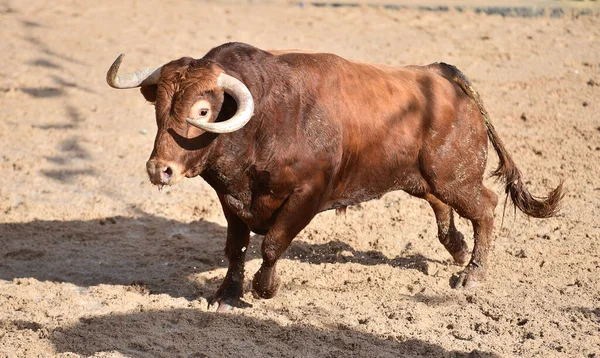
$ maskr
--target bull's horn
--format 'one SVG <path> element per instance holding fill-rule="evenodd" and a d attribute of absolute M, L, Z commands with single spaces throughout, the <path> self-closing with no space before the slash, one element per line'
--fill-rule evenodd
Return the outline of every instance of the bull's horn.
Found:
<path fill-rule="evenodd" d="M 238 109 L 236 113 L 229 120 L 221 122 L 204 123 L 193 119 L 187 118 L 186 120 L 189 124 L 208 132 L 219 133 L 229 133 L 240 129 L 245 125 L 246 125 L 253 115 L 254 107 L 254 102 L 251 94 L 247 87 L 242 82 L 235 78 L 222 72 L 218 79 L 218 86 L 222 88 L 225 92 L 232 96 L 237 103 Z"/>
<path fill-rule="evenodd" d="M 148 68 L 131 73 L 122 75 L 118 75 L 118 70 L 125 54 L 121 54 L 113 63 L 109 69 L 106 78 L 107 82 L 111 87 L 119 89 L 124 89 L 156 84 L 160 75 L 161 67 L 155 68 Z"/>

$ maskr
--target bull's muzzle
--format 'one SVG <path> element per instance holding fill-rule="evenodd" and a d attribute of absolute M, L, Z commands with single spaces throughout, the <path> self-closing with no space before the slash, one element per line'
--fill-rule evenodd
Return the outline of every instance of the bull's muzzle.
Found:
<path fill-rule="evenodd" d="M 161 186 L 166 185 L 171 185 L 175 184 L 181 180 L 184 176 L 183 175 L 181 166 L 177 163 L 165 161 L 158 159 L 151 159 L 146 163 L 147 170 L 150 180 L 152 184 Z"/>

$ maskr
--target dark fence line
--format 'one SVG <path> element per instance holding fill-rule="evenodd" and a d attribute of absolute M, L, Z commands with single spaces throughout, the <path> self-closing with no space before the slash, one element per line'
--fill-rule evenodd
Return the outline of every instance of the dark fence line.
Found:
<path fill-rule="evenodd" d="M 585 16 L 600 16 L 600 6 L 593 6 L 590 8 L 585 8 L 565 6 L 550 6 L 546 7 L 540 6 L 483 6 L 475 5 L 471 6 L 467 5 L 433 5 L 435 6 L 380 3 L 372 3 L 366 4 L 355 2 L 337 2 L 317 1 L 307 3 L 317 7 L 358 7 L 362 6 L 371 7 L 377 7 L 386 9 L 397 10 L 415 9 L 420 11 L 443 12 L 454 11 L 459 12 L 472 11 L 476 13 L 483 13 L 489 15 L 499 15 L 505 17 L 522 17 L 526 18 L 543 17 L 557 18 L 570 15 L 574 17 Z M 305 2 L 299 2 L 298 5 L 303 6 Z"/>

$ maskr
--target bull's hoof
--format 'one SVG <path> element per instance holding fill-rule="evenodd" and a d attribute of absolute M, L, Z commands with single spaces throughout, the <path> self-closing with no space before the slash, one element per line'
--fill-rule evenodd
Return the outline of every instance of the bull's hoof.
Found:
<path fill-rule="evenodd" d="M 253 286 L 253 290 L 256 295 L 261 298 L 265 299 L 269 299 L 273 297 L 277 294 L 281 281 L 279 277 L 276 272 L 274 267 L 265 269 L 261 267 L 255 274 L 252 282 Z"/>
<path fill-rule="evenodd" d="M 479 285 L 479 283 L 484 281 L 486 276 L 485 271 L 482 267 L 472 263 L 471 263 L 457 276 L 453 276 L 450 281 L 451 287 L 455 289 L 470 289 L 475 287 Z"/>
<path fill-rule="evenodd" d="M 232 311 L 234 307 L 237 308 L 244 308 L 253 307 L 249 303 L 245 302 L 238 298 L 230 298 L 228 299 L 220 299 L 211 301 L 210 306 L 216 305 L 216 312 L 228 312 Z"/>
<path fill-rule="evenodd" d="M 217 305 L 216 312 L 226 312 L 231 311 L 233 307 L 244 308 L 251 306 L 240 299 L 243 297 L 243 282 L 234 281 L 226 278 L 221 285 L 213 297 L 209 300 L 210 306 Z"/>
<path fill-rule="evenodd" d="M 216 311 L 222 313 L 231 311 L 233 308 L 233 306 L 223 301 L 222 302 L 218 302 L 218 305 Z"/>

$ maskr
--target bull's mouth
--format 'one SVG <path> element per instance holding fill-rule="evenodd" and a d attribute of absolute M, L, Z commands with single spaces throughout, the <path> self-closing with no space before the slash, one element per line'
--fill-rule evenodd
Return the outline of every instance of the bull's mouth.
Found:
<path fill-rule="evenodd" d="M 150 182 L 154 185 L 158 187 L 160 189 L 165 186 L 172 186 L 177 184 L 181 182 L 187 175 L 180 174 L 178 175 L 174 175 L 168 178 L 157 178 L 154 176 L 150 176 Z"/>

